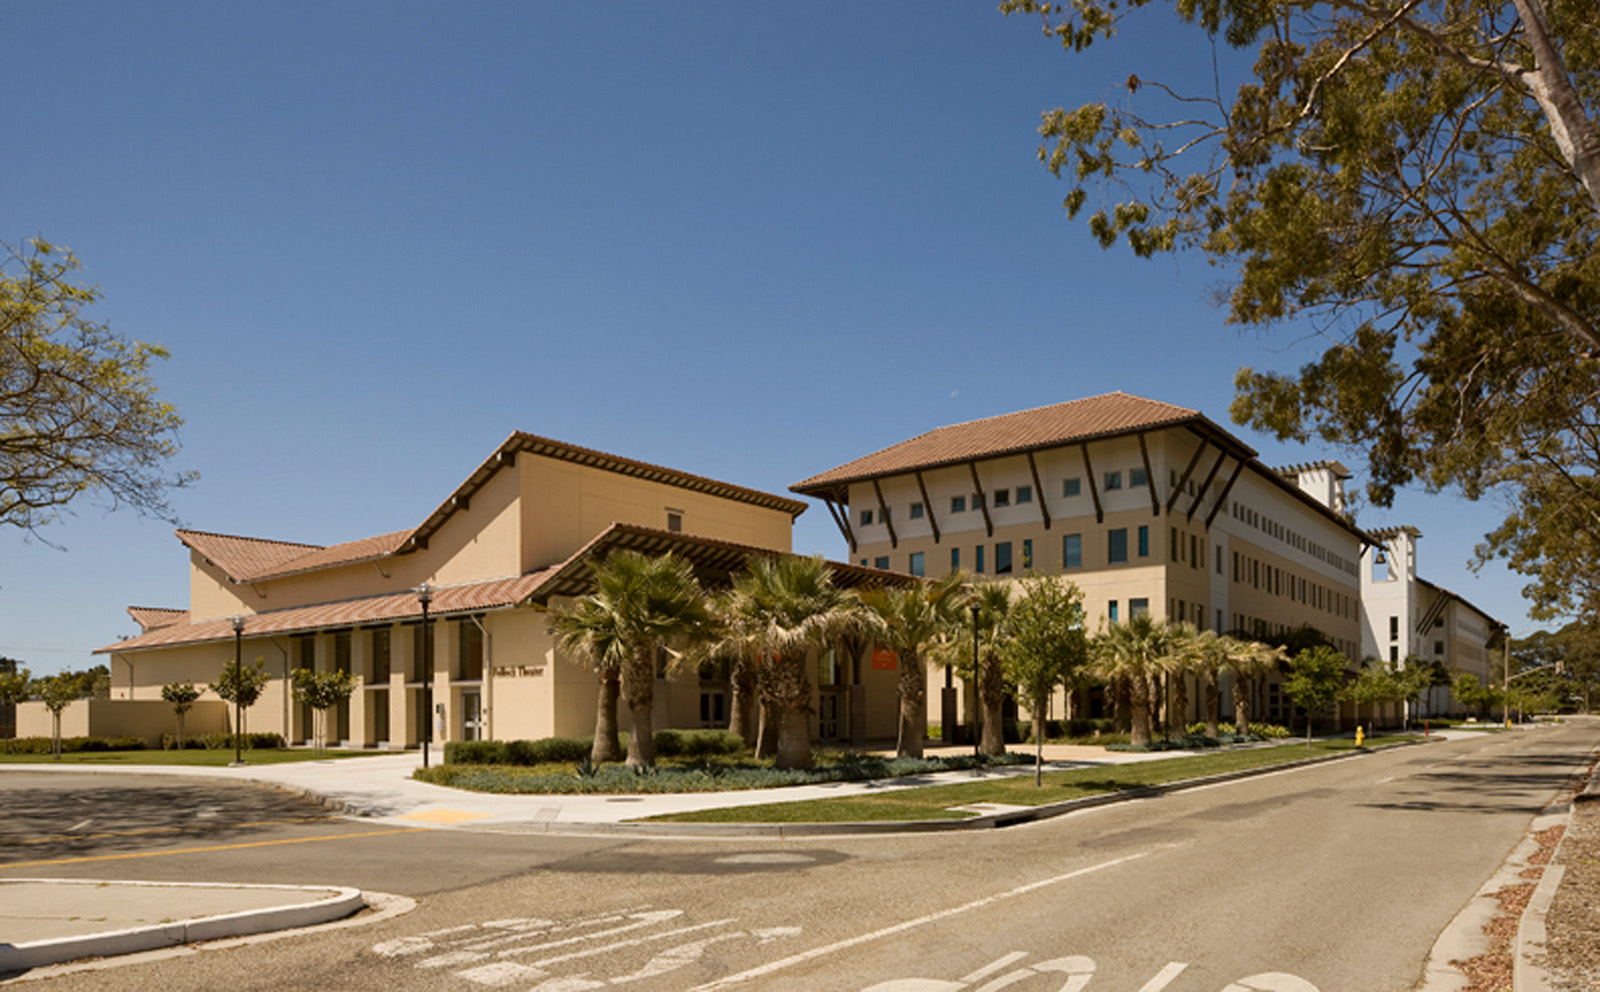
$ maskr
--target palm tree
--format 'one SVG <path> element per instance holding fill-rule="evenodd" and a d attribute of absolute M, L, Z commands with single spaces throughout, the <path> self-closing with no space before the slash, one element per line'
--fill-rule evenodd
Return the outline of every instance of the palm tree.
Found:
<path fill-rule="evenodd" d="M 1229 636 L 1223 640 L 1226 648 L 1225 665 L 1234 675 L 1232 691 L 1235 713 L 1235 733 L 1242 736 L 1248 733 L 1250 720 L 1249 687 L 1251 679 L 1275 669 L 1277 664 L 1285 658 L 1284 650 L 1259 642 Z"/>
<path fill-rule="evenodd" d="M 1092 650 L 1093 658 L 1092 667 L 1099 676 L 1107 680 L 1123 680 L 1127 686 L 1131 718 L 1130 743 L 1136 747 L 1147 747 L 1151 742 L 1151 682 L 1168 650 L 1168 629 L 1145 613 L 1133 617 L 1123 623 L 1113 623 L 1096 638 Z"/>
<path fill-rule="evenodd" d="M 1206 664 L 1202 649 L 1202 631 L 1189 622 L 1180 622 L 1169 627 L 1169 641 L 1167 654 L 1163 659 L 1162 669 L 1169 679 L 1170 694 L 1167 725 L 1167 738 L 1187 736 L 1188 690 L 1188 675 L 1203 672 Z"/>
<path fill-rule="evenodd" d="M 591 566 L 597 590 L 569 608 L 552 610 L 550 625 L 560 647 L 595 671 L 601 683 L 592 761 L 617 760 L 616 707 L 619 689 L 626 693 L 633 725 L 626 757 L 628 766 L 636 769 L 653 766 L 653 696 L 657 657 L 668 643 L 702 638 L 712 618 L 690 562 L 671 554 L 653 557 L 626 550 L 613 553 L 605 561 Z"/>
<path fill-rule="evenodd" d="M 1193 630 L 1184 648 L 1189 660 L 1189 670 L 1195 672 L 1201 681 L 1203 694 L 1202 705 L 1206 727 L 1206 737 L 1217 738 L 1220 732 L 1220 695 L 1219 674 L 1225 664 L 1228 638 L 1210 630 Z"/>
<path fill-rule="evenodd" d="M 763 704 L 763 724 L 775 719 L 777 726 L 776 762 L 777 768 L 809 768 L 813 764 L 810 729 L 811 691 L 809 657 L 834 646 L 868 622 L 856 597 L 834 585 L 831 567 L 820 557 L 783 556 L 778 558 L 754 557 L 728 594 L 719 601 L 727 631 L 727 648 L 756 663 L 756 685 Z"/>
<path fill-rule="evenodd" d="M 1002 652 L 1006 618 L 1011 604 L 1011 584 L 1007 582 L 986 582 L 976 588 L 968 605 L 978 607 L 977 624 L 983 647 L 978 671 L 974 674 L 981 728 L 980 753 L 989 756 L 999 756 L 1005 753 L 1003 713 L 1006 684 Z"/>
<path fill-rule="evenodd" d="M 876 615 L 881 626 L 878 641 L 896 652 L 899 662 L 899 712 L 897 751 L 899 757 L 922 757 L 927 718 L 925 701 L 927 677 L 924 659 L 937 643 L 955 634 L 961 627 L 964 598 L 959 594 L 966 576 L 957 570 L 933 581 L 902 588 L 881 588 L 863 592 L 860 600 Z"/>

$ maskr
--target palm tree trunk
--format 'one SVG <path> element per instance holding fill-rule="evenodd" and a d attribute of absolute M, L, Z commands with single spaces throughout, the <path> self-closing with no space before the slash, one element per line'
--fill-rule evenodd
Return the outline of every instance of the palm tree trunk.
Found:
<path fill-rule="evenodd" d="M 1131 731 L 1131 719 L 1129 704 L 1130 687 L 1129 680 L 1124 676 L 1118 676 L 1111 681 L 1111 688 L 1113 699 L 1113 707 L 1114 729 L 1118 732 L 1126 733 Z"/>
<path fill-rule="evenodd" d="M 981 753 L 987 756 L 1002 756 L 1005 752 L 1003 716 L 1004 696 L 1004 678 L 999 659 L 991 654 L 984 659 L 980 691 L 982 715 L 982 734 L 980 748 Z"/>
<path fill-rule="evenodd" d="M 1243 736 L 1249 732 L 1250 709 L 1248 688 L 1246 676 L 1235 672 L 1232 691 L 1235 714 L 1235 731 L 1237 735 Z"/>
<path fill-rule="evenodd" d="M 901 652 L 899 681 L 899 719 L 897 757 L 921 758 L 924 754 L 924 739 L 926 731 L 926 677 L 920 658 L 912 652 Z"/>
<path fill-rule="evenodd" d="M 653 767 L 655 758 L 655 751 L 653 741 L 653 699 L 646 693 L 641 697 L 630 697 L 629 706 L 633 728 L 630 734 L 627 752 L 626 763 L 629 768 L 636 770 Z"/>
<path fill-rule="evenodd" d="M 806 708 L 802 706 L 786 706 L 781 710 L 778 722 L 775 767 L 779 769 L 810 769 L 813 765 L 813 755 L 810 740 L 809 717 Z"/>
<path fill-rule="evenodd" d="M 1129 703 L 1130 717 L 1130 744 L 1135 747 L 1148 747 L 1152 740 L 1152 733 L 1150 713 L 1150 694 L 1149 679 L 1144 674 L 1134 674 L 1130 679 Z"/>
<path fill-rule="evenodd" d="M 774 754 L 777 747 L 779 727 L 779 720 L 775 706 L 770 700 L 763 698 L 758 701 L 758 723 L 754 756 L 758 761 Z"/>
<path fill-rule="evenodd" d="M 745 662 L 741 659 L 733 664 L 730 673 L 730 732 L 737 734 L 744 740 L 747 746 L 754 745 L 755 739 L 750 710 L 751 701 L 752 677 Z"/>
<path fill-rule="evenodd" d="M 596 765 L 605 762 L 618 762 L 623 756 L 617 729 L 617 706 L 620 693 L 620 679 L 616 674 L 600 673 L 595 731 L 591 752 L 591 761 Z"/>
<path fill-rule="evenodd" d="M 1219 737 L 1219 724 L 1220 694 L 1218 680 L 1218 672 L 1214 667 L 1205 671 L 1205 686 L 1204 690 L 1206 713 L 1206 733 L 1208 737 L 1215 738 Z"/>

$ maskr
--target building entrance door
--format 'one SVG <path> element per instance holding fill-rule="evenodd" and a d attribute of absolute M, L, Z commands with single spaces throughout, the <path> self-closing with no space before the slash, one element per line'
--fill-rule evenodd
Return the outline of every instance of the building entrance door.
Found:
<path fill-rule="evenodd" d="M 471 741 L 480 740 L 482 731 L 482 719 L 481 692 L 477 690 L 464 690 L 461 695 L 462 709 L 462 734 L 463 740 Z"/>
<path fill-rule="evenodd" d="M 820 740 L 827 741 L 836 741 L 841 739 L 842 718 L 846 708 L 843 702 L 844 690 L 837 688 L 823 688 L 819 697 L 817 733 Z"/>

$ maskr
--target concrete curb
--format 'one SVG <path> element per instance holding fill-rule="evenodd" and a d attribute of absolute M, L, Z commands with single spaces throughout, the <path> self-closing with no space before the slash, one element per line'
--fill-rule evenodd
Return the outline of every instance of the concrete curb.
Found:
<path fill-rule="evenodd" d="M 241 885 L 218 883 L 131 882 L 73 879 L 9 879 L 0 880 L 0 886 L 19 884 L 46 884 L 52 886 L 86 886 L 104 889 L 119 887 L 275 891 L 321 895 L 303 902 L 136 927 L 14 944 L 0 943 L 0 974 L 9 974 L 80 959 L 121 955 L 179 945 L 316 925 L 348 917 L 367 906 L 361 892 L 347 887 L 319 886 Z"/>
<path fill-rule="evenodd" d="M 970 831 L 1002 828 L 1048 819 L 1108 804 L 1146 798 L 1275 773 L 1397 748 L 1432 743 L 1440 738 L 1402 742 L 1261 767 L 1150 786 L 954 820 L 869 821 L 829 823 L 713 823 L 635 821 L 614 823 L 544 821 L 516 825 L 517 832 L 581 835 L 705 838 L 712 837 L 741 837 L 790 838 L 859 835 L 886 835 Z M 479 828 L 466 824 L 461 829 L 504 829 L 506 825 L 489 825 Z"/>

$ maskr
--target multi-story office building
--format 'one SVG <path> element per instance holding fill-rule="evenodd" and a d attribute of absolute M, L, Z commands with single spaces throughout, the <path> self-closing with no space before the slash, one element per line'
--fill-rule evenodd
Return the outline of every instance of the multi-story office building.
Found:
<path fill-rule="evenodd" d="M 1091 628 L 1141 613 L 1215 629 L 1263 636 L 1310 624 L 1350 658 L 1359 657 L 1362 634 L 1359 566 L 1366 537 L 1344 514 L 1344 468 L 1330 461 L 1276 470 L 1259 463 L 1254 450 L 1197 411 L 1119 392 L 935 429 L 791 485 L 790 489 L 824 501 L 857 564 L 933 576 L 961 567 L 983 576 L 1018 577 L 1042 573 L 1067 574 L 1082 590 Z M 1259 714 L 1287 713 L 1287 703 L 1269 681 Z"/>

